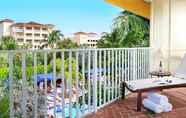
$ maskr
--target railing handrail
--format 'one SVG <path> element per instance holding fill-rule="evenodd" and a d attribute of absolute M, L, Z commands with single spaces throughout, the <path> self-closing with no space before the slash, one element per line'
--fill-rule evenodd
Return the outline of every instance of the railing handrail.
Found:
<path fill-rule="evenodd" d="M 0 50 L 0 53 L 15 52 L 13 53 L 28 52 L 55 52 L 68 51 L 66 52 L 73 51 L 89 51 L 89 50 L 93 51 L 98 50 L 96 51 L 103 50 L 129 50 L 144 49 L 152 49 L 149 47 L 138 47 L 134 48 L 81 48 L 73 49 L 75 48 L 71 49 L 24 49 L 10 50 Z"/>

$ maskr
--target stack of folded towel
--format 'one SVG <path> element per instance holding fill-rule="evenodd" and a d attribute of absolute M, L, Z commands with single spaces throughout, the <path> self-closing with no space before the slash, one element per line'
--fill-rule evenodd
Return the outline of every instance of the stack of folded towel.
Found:
<path fill-rule="evenodd" d="M 166 96 L 162 95 L 159 94 L 154 92 L 150 92 L 150 94 L 149 92 L 147 98 L 143 100 L 143 103 L 144 107 L 156 113 L 168 112 L 172 111 L 173 106 L 172 105 L 171 103 L 170 105 L 168 98 Z"/>

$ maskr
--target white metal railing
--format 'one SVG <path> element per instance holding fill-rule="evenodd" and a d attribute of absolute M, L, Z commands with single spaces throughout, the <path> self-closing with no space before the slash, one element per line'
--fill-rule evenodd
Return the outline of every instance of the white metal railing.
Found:
<path fill-rule="evenodd" d="M 122 81 L 126 81 L 144 78 L 148 78 L 150 49 L 148 48 L 110 48 L 108 49 L 75 49 L 53 50 L 26 50 L 4 51 L 0 51 L 0 55 L 8 55 L 3 57 L 8 59 L 7 66 L 9 69 L 8 81 L 9 99 L 9 117 L 20 117 L 25 118 L 32 117 L 37 118 L 44 117 L 48 117 L 48 115 L 52 115 L 57 118 L 72 117 L 70 118 L 81 117 L 88 113 L 95 112 L 100 108 L 116 100 L 121 97 L 120 88 L 120 84 Z"/>

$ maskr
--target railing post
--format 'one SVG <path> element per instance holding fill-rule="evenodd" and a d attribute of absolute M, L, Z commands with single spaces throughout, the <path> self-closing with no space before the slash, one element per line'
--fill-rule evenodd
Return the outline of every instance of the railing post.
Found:
<path fill-rule="evenodd" d="M 34 52 L 34 118 L 37 118 L 37 114 L 38 108 L 37 110 L 38 106 L 38 101 L 37 88 L 37 52 Z"/>
<path fill-rule="evenodd" d="M 57 94 L 56 85 L 56 52 L 54 52 L 52 53 L 53 59 L 53 63 L 52 61 L 53 65 L 53 75 L 54 89 L 55 93 L 54 98 L 54 117 L 56 117 L 56 109 L 55 111 L 56 107 L 56 92 Z"/>
<path fill-rule="evenodd" d="M 69 90 L 70 88 L 69 93 L 69 114 L 70 118 L 72 118 L 72 51 L 69 51 L 69 69 L 68 67 L 69 71 L 69 79 L 68 77 L 69 81 Z"/>
<path fill-rule="evenodd" d="M 133 64 L 132 69 L 133 77 L 132 77 L 134 81 L 136 78 L 136 62 L 135 57 L 136 59 L 136 52 L 135 54 L 136 50 L 137 49 L 133 49 L 132 52 L 132 66 Z"/>
<path fill-rule="evenodd" d="M 65 67 L 64 62 L 64 51 L 62 51 L 61 54 L 61 77 L 62 81 L 61 85 L 62 83 L 61 87 L 62 91 L 61 89 L 62 93 L 62 102 L 61 100 L 62 104 L 62 118 L 65 118 L 65 108 L 64 110 L 65 106 L 65 76 L 64 72 L 65 74 L 64 65 Z M 78 90 L 78 89 L 77 88 L 77 90 Z"/>
<path fill-rule="evenodd" d="M 88 109 L 90 113 L 91 107 L 91 86 L 90 73 L 91 63 L 91 59 L 90 54 L 91 56 L 91 52 L 89 49 L 88 54 Z"/>
<path fill-rule="evenodd" d="M 94 112 L 97 112 L 97 50 L 95 50 L 94 53 L 94 62 L 93 63 L 94 67 L 94 71 L 93 84 L 93 104 Z"/>
<path fill-rule="evenodd" d="M 26 79 L 26 54 L 24 53 L 22 53 L 22 82 L 23 80 L 22 87 L 22 97 L 23 101 L 21 107 L 22 105 L 22 109 L 23 115 L 22 113 L 23 118 L 24 118 L 28 117 L 26 115 L 26 109 L 25 111 L 26 107 L 27 98 L 26 91 L 26 86 L 27 88 Z"/>
<path fill-rule="evenodd" d="M 11 51 L 9 54 L 8 52 L 9 63 L 8 61 L 9 65 L 9 88 L 10 86 L 9 90 L 10 88 L 9 95 L 9 99 L 10 103 L 9 101 L 10 114 L 10 118 L 14 118 L 14 111 L 13 106 L 14 102 L 13 99 L 14 101 L 13 90 L 13 54 Z"/>
<path fill-rule="evenodd" d="M 76 118 L 79 118 L 79 93 L 80 95 L 79 86 L 79 53 L 77 50 L 76 55 L 76 88 L 78 92 L 77 91 L 77 95 L 76 98 L 77 96 L 76 103 Z M 63 56 L 63 69 L 64 67 L 64 54 Z M 63 110 L 64 111 L 64 115 L 63 118 L 65 118 L 65 111 Z M 64 107 L 65 105 L 65 100 L 64 102 Z M 63 73 L 64 75 L 64 72 Z"/>
<path fill-rule="evenodd" d="M 44 55 L 44 69 L 45 79 L 44 77 L 45 82 L 44 80 L 45 86 L 45 113 L 46 111 L 45 118 L 49 117 L 47 115 L 47 86 L 48 88 L 47 81 L 47 72 L 48 74 L 47 70 L 48 72 L 47 65 L 47 52 L 45 52 Z"/>

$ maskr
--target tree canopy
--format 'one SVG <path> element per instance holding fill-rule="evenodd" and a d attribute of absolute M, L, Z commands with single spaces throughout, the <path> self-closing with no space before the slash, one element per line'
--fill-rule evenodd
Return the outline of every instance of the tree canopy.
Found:
<path fill-rule="evenodd" d="M 150 27 L 149 20 L 137 15 L 127 11 L 122 11 L 119 16 L 114 19 L 114 21 L 111 33 L 106 33 L 98 42 L 98 47 L 119 47 L 145 47 L 149 46 L 149 39 Z"/>
<path fill-rule="evenodd" d="M 51 32 L 47 38 L 48 40 L 48 44 L 53 48 L 55 48 L 55 45 L 54 44 L 61 39 L 62 36 L 63 38 L 63 34 L 58 30 L 55 30 Z"/>
<path fill-rule="evenodd" d="M 3 36 L 0 40 L 0 50 L 14 50 L 18 48 L 17 44 L 15 40 L 12 36 Z"/>
<path fill-rule="evenodd" d="M 62 49 L 69 49 L 78 48 L 78 47 L 77 43 L 73 42 L 70 38 L 66 38 L 62 40 L 57 42 L 57 48 Z"/>

